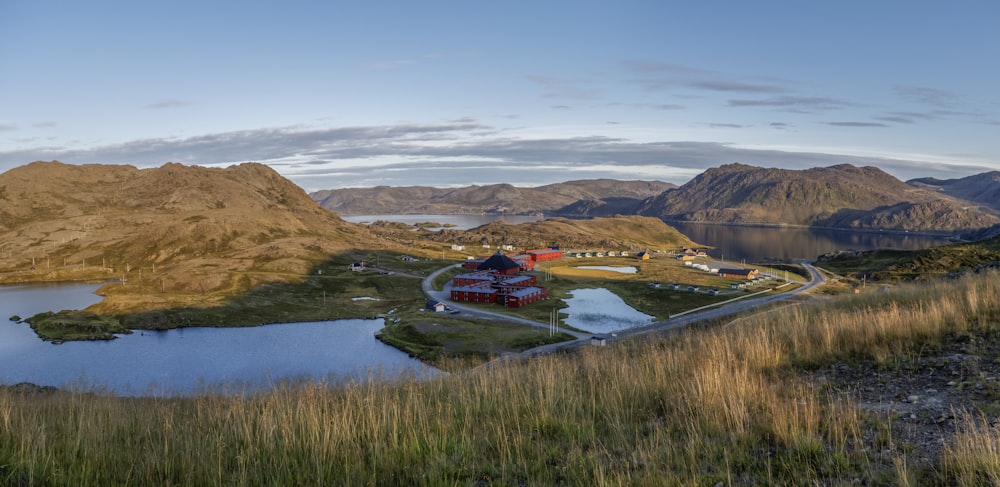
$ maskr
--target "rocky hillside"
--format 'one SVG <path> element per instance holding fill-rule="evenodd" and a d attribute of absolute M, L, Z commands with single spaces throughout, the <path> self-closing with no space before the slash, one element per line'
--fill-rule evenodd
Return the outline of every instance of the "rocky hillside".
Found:
<path fill-rule="evenodd" d="M 680 187 L 644 201 L 635 211 L 639 214 L 673 220 L 703 222 L 747 224 L 784 224 L 850 228 L 919 231 L 952 231 L 985 227 L 1000 222 L 996 214 L 978 209 L 976 205 L 926 188 L 905 183 L 875 167 L 856 167 L 848 164 L 804 170 L 792 170 L 756 167 L 739 164 L 729 164 L 706 171 Z"/>
<path fill-rule="evenodd" d="M 309 271 L 310 266 L 340 250 L 362 245 L 369 246 L 378 241 L 367 229 L 343 221 L 314 203 L 304 191 L 263 164 L 245 164 L 218 169 L 171 164 L 144 170 L 122 165 L 69 165 L 56 162 L 36 162 L 0 174 L 0 282 L 50 281 L 80 279 L 122 279 L 167 291 L 207 293 L 246 288 L 261 282 L 271 282 Z"/>
<path fill-rule="evenodd" d="M 493 247 L 508 244 L 520 249 L 541 248 L 551 246 L 559 246 L 565 249 L 617 250 L 628 249 L 671 249 L 700 246 L 675 229 L 656 218 L 636 216 L 616 216 L 579 220 L 556 218 L 514 225 L 499 221 L 468 230 L 442 230 L 427 237 L 436 241 L 466 245 L 472 248 L 487 244 Z"/>
<path fill-rule="evenodd" d="M 622 181 L 606 179 L 572 181 L 531 188 L 517 187 L 507 184 L 500 184 L 454 188 L 437 188 L 420 186 L 396 187 L 354 188 L 318 191 L 309 195 L 322 206 L 338 214 L 349 215 L 372 214 L 527 214 L 542 213 L 568 216 L 585 215 L 608 215 L 623 211 L 629 211 L 641 200 L 659 194 L 676 185 L 654 181 Z"/>
<path fill-rule="evenodd" d="M 1000 211 L 1000 171 L 993 171 L 958 179 L 942 180 L 931 178 L 925 178 L 910 180 L 908 184 L 934 190 L 952 197 L 981 204 L 996 211 Z"/>

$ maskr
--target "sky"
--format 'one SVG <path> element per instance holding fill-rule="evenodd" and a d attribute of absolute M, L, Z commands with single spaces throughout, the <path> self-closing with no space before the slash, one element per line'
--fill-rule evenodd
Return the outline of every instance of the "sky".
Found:
<path fill-rule="evenodd" d="M 731 163 L 797 169 L 846 163 L 877 166 L 903 180 L 918 177 L 959 178 L 1000 168 L 1000 2 L 902 0 L 818 2 L 786 1 L 435 1 L 173 1 L 169 2 L 0 0 L 0 172 L 37 160 L 156 167 L 168 162 L 219 167 L 251 161 L 267 164 L 308 191 L 352 187 L 417 185 L 448 186 L 500 183 L 531 186 L 578 179 L 658 180 L 681 184 L 709 168 Z"/>

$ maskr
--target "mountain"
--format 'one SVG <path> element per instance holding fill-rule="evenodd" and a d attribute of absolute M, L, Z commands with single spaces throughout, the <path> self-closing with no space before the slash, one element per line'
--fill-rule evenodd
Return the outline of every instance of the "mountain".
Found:
<path fill-rule="evenodd" d="M 923 187 L 908 184 L 874 167 L 857 167 L 847 164 L 803 170 L 762 168 L 740 164 L 730 164 L 707 170 L 682 186 L 643 201 L 636 209 L 636 213 L 671 220 L 720 223 L 751 224 L 786 224 L 858 229 L 886 229 L 912 231 L 952 231 L 985 227 L 1000 222 L 994 213 L 977 209 L 977 205 Z"/>
<path fill-rule="evenodd" d="M 493 247 L 508 244 L 521 249 L 540 248 L 552 246 L 595 250 L 662 249 L 701 246 L 657 218 L 637 216 L 615 216 L 580 220 L 561 218 L 552 218 L 536 222 L 514 224 L 498 221 L 467 230 L 442 230 L 426 237 L 435 241 L 478 247 L 487 243 Z"/>
<path fill-rule="evenodd" d="M 43 280 L 125 279 L 136 288 L 146 286 L 161 291 L 208 293 L 242 289 L 261 283 L 288 279 L 306 272 L 315 263 L 340 250 L 362 245 L 366 248 L 378 239 L 365 228 L 345 222 L 317 205 L 304 191 L 263 164 L 245 164 L 219 169 L 173 164 L 142 170 L 126 165 L 69 165 L 56 162 L 35 162 L 0 174 L 0 282 Z"/>
<path fill-rule="evenodd" d="M 1000 171 L 992 171 L 958 179 L 942 180 L 931 178 L 923 178 L 907 181 L 912 185 L 937 191 L 952 197 L 982 204 L 996 211 L 1000 211 Z"/>
<path fill-rule="evenodd" d="M 602 216 L 630 210 L 643 199 L 660 194 L 676 185 L 655 181 L 623 181 L 606 179 L 572 181 L 530 188 L 501 184 L 455 188 L 439 188 L 420 186 L 399 187 L 349 188 L 314 192 L 310 196 L 324 208 L 343 215 L 384 214 L 523 214 L 544 213 L 568 216 Z M 589 213 L 580 213 L 584 207 Z"/>

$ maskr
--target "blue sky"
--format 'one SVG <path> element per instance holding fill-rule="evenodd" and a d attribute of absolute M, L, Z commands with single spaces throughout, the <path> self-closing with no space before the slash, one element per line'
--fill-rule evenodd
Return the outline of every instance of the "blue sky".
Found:
<path fill-rule="evenodd" d="M 265 162 L 309 191 L 329 188 L 419 184 L 446 186 L 503 182 L 531 185 L 586 178 L 653 179 L 681 183 L 710 167 L 732 162 L 795 169 L 844 163 L 879 166 L 902 180 L 925 175 L 951 179 L 1000 168 L 1000 36 L 996 28 L 1000 4 L 992 1 L 693 2 L 689 1 L 543 2 L 263 2 L 72 2 L 5 0 L 0 3 L 0 172 L 36 160 L 157 166 L 169 161 L 214 166 L 251 161 Z"/>

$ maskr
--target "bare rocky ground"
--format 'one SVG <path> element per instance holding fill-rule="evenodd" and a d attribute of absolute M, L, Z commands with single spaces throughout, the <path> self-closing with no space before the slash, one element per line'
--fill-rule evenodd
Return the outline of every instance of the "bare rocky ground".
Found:
<path fill-rule="evenodd" d="M 1000 428 L 1000 333 L 991 331 L 948 336 L 938 344 L 928 345 L 911 355 L 880 364 L 870 359 L 852 363 L 831 365 L 809 372 L 807 377 L 819 390 L 851 402 L 868 416 L 862 440 L 854 448 L 873 449 L 868 456 L 884 463 L 873 468 L 893 468 L 893 459 L 904 455 L 908 471 L 933 475 L 947 447 L 964 421 L 974 418 L 983 418 L 993 428 Z"/>

